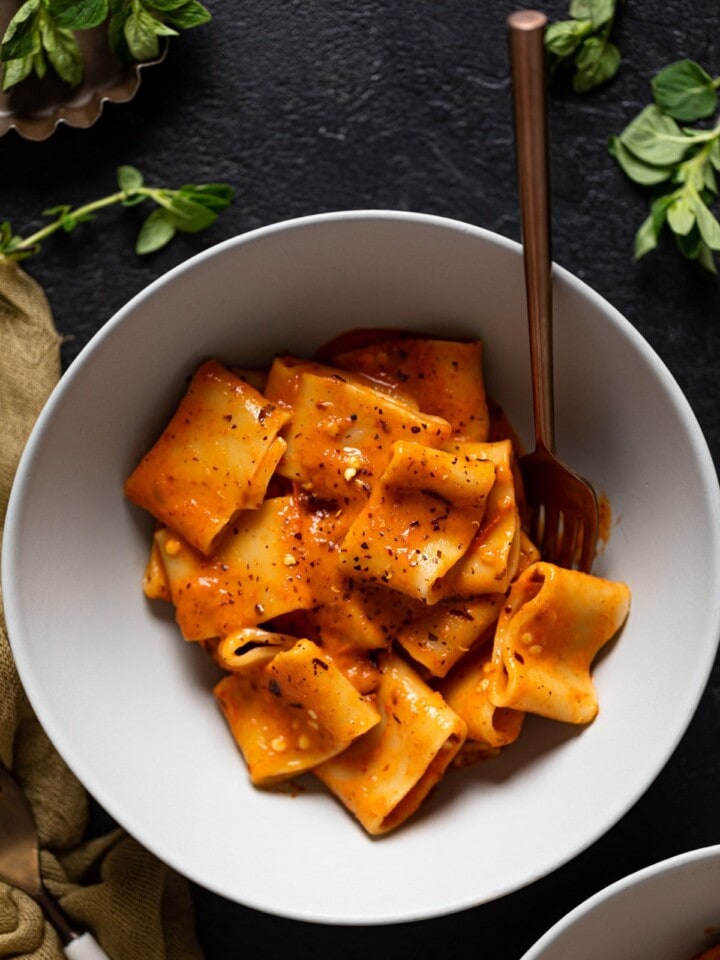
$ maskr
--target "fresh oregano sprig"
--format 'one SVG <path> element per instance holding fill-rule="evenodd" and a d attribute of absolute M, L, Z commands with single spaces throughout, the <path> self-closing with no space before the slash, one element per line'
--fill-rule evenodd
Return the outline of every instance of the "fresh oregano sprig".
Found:
<path fill-rule="evenodd" d="M 199 0 L 25 0 L 8 24 L 0 45 L 0 59 L 3 64 L 2 90 L 8 90 L 33 73 L 42 79 L 51 67 L 62 80 L 74 88 L 83 80 L 84 64 L 76 33 L 107 23 L 109 45 L 117 57 L 126 62 L 140 62 L 155 59 L 160 53 L 160 37 L 177 35 L 179 30 L 197 26 L 211 19 L 211 15 Z"/>
<path fill-rule="evenodd" d="M 560 72 L 570 71 L 572 77 L 572 86 L 576 93 L 584 93 L 611 79 L 619 69 L 621 58 L 620 50 L 610 39 L 617 11 L 617 0 L 571 0 L 569 7 L 570 19 L 548 24 L 545 33 L 545 47 L 549 57 L 549 66 L 551 77 Z"/>
<path fill-rule="evenodd" d="M 163 248 L 177 232 L 192 233 L 205 229 L 215 222 L 218 213 L 227 208 L 234 198 L 234 189 L 225 183 L 188 184 L 175 189 L 147 186 L 141 173 L 135 167 L 124 165 L 117 169 L 118 190 L 110 195 L 74 208 L 70 205 L 64 204 L 45 210 L 43 214 L 52 218 L 45 226 L 25 237 L 15 234 L 10 223 L 6 221 L 0 224 L 0 256 L 16 262 L 39 252 L 43 241 L 58 231 L 70 232 L 95 217 L 101 209 L 117 204 L 129 207 L 149 201 L 155 204 L 155 208 L 143 222 L 136 241 L 135 250 L 139 255 L 151 253 Z"/>
<path fill-rule="evenodd" d="M 709 272 L 717 273 L 714 254 L 720 250 L 720 223 L 711 208 L 719 194 L 717 175 L 720 171 L 720 122 L 716 121 L 707 127 L 690 127 L 679 124 L 707 119 L 717 108 L 720 78 L 714 79 L 695 61 L 683 60 L 662 69 L 651 81 L 654 101 L 640 112 L 620 134 L 609 137 L 609 151 L 630 179 L 651 190 L 649 214 L 636 233 L 634 253 L 636 261 L 655 248 L 666 226 L 672 234 L 682 254 Z"/>

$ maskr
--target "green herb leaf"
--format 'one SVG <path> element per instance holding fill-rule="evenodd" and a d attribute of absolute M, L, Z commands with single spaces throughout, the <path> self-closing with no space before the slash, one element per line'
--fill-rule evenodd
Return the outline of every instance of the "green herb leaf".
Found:
<path fill-rule="evenodd" d="M 708 151 L 708 158 L 715 170 L 720 171 L 720 138 L 716 138 L 711 144 Z"/>
<path fill-rule="evenodd" d="M 128 165 L 121 165 L 117 170 L 117 178 L 118 184 L 121 190 L 128 191 L 136 190 L 142 186 L 144 181 L 142 173 L 135 167 Z"/>
<path fill-rule="evenodd" d="M 672 194 L 666 194 L 659 197 L 654 200 L 651 205 L 651 216 L 655 225 L 656 230 L 659 232 L 665 222 L 667 216 L 667 212 L 674 198 Z"/>
<path fill-rule="evenodd" d="M 7 61 L 24 58 L 33 55 L 40 49 L 41 43 L 38 26 L 38 15 L 40 11 L 40 0 L 26 0 L 10 21 L 6 29 L 0 49 L 0 59 Z"/>
<path fill-rule="evenodd" d="M 109 13 L 108 0 L 45 0 L 48 11 L 59 27 L 75 30 L 89 29 L 98 26 L 105 21 Z"/>
<path fill-rule="evenodd" d="M 698 229 L 695 227 L 687 234 L 679 234 L 675 235 L 675 239 L 677 247 L 688 260 L 697 260 L 701 255 L 702 248 L 706 246 Z"/>
<path fill-rule="evenodd" d="M 162 20 L 156 18 L 152 18 L 155 20 L 154 27 L 155 31 L 158 36 L 177 36 L 178 32 L 171 26 Z"/>
<path fill-rule="evenodd" d="M 689 234 L 695 224 L 696 218 L 694 210 L 689 197 L 682 193 L 672 201 L 667 210 L 667 222 L 675 234 L 682 235 Z"/>
<path fill-rule="evenodd" d="M 619 137 L 613 135 L 608 140 L 608 150 L 630 179 L 639 184 L 646 186 L 653 186 L 669 179 L 673 171 L 672 165 L 662 166 L 646 163 L 638 158 L 625 147 Z"/>
<path fill-rule="evenodd" d="M 62 204 L 42 210 L 43 216 L 63 216 L 71 211 L 72 207 L 68 204 Z"/>
<path fill-rule="evenodd" d="M 147 197 L 141 190 L 137 192 L 128 194 L 120 201 L 123 207 L 128 207 L 135 206 L 144 203 Z"/>
<path fill-rule="evenodd" d="M 702 166 L 702 186 L 699 188 L 701 193 L 704 189 L 714 195 L 717 195 L 718 191 L 718 184 L 714 168 L 709 161 Z"/>
<path fill-rule="evenodd" d="M 693 192 L 690 199 L 695 217 L 698 229 L 703 241 L 711 250 L 720 251 L 720 224 L 716 218 L 699 195 Z"/>
<path fill-rule="evenodd" d="M 710 248 L 703 242 L 698 249 L 697 260 L 701 267 L 709 273 L 712 274 L 717 274 L 718 270 L 714 261 L 713 254 Z"/>
<path fill-rule="evenodd" d="M 203 24 L 207 22 L 211 19 L 211 15 L 207 8 L 197 0 L 186 0 L 182 5 L 166 10 L 164 13 L 165 18 L 175 27 L 182 29 L 189 29 Z"/>
<path fill-rule="evenodd" d="M 57 27 L 53 21 L 48 18 L 43 17 L 41 21 L 41 34 L 43 46 L 47 54 L 47 58 L 60 78 L 72 86 L 77 86 L 81 82 L 83 74 L 83 61 L 79 46 L 72 31 Z"/>
<path fill-rule="evenodd" d="M 2 88 L 5 92 L 24 79 L 32 72 L 34 64 L 34 55 L 28 55 L 24 57 L 10 60 L 5 63 L 3 67 L 3 73 Z"/>
<path fill-rule="evenodd" d="M 226 184 L 218 183 L 191 185 L 185 185 L 180 188 L 182 195 L 193 201 L 201 204 L 210 210 L 218 212 L 226 208 L 234 200 L 235 192 L 233 188 Z"/>
<path fill-rule="evenodd" d="M 657 247 L 658 239 L 658 232 L 655 227 L 652 215 L 649 214 L 636 233 L 634 245 L 634 259 L 637 261 Z"/>
<path fill-rule="evenodd" d="M 718 97 L 713 79 L 700 65 L 688 58 L 670 65 L 656 74 L 651 83 L 655 103 L 665 113 L 680 121 L 693 121 L 710 116 L 717 107 Z"/>
<path fill-rule="evenodd" d="M 610 79 L 617 73 L 621 60 L 620 51 L 612 42 L 599 37 L 590 37 L 582 44 L 576 59 L 576 72 L 573 78 L 573 89 L 579 93 L 587 92 Z"/>
<path fill-rule="evenodd" d="M 11 253 L 17 246 L 21 238 L 14 234 L 12 227 L 9 221 L 5 221 L 0 226 L 0 256 L 5 256 Z M 24 254 L 13 254 L 12 259 L 24 259 Z M 32 251 L 28 251 L 27 256 Z"/>
<path fill-rule="evenodd" d="M 636 261 L 656 247 L 667 217 L 668 210 L 674 199 L 673 195 L 665 195 L 660 197 L 652 204 L 650 213 L 637 232 L 635 238 L 634 257 Z"/>
<path fill-rule="evenodd" d="M 13 233 L 11 225 L 9 221 L 0 222 L 0 251 L 5 250 L 12 240 Z"/>
<path fill-rule="evenodd" d="M 642 110 L 620 135 L 620 140 L 625 147 L 644 162 L 660 166 L 672 165 L 681 161 L 690 146 L 691 142 L 673 119 L 665 114 L 654 104 L 650 104 Z"/>
<path fill-rule="evenodd" d="M 164 13 L 177 9 L 185 4 L 188 0 L 143 0 L 145 6 L 149 9 L 163 13 Z"/>
<path fill-rule="evenodd" d="M 578 49 L 582 42 L 592 30 L 591 20 L 569 20 L 567 21 L 560 21 L 547 26 L 544 39 L 546 50 L 551 54 L 559 58 L 565 58 L 570 56 Z"/>
<path fill-rule="evenodd" d="M 133 59 L 140 61 L 153 59 L 157 57 L 159 52 L 159 43 L 155 27 L 157 20 L 144 10 L 140 9 L 130 13 L 124 23 L 123 32 L 127 47 Z"/>
<path fill-rule="evenodd" d="M 206 206 L 197 202 L 188 194 L 179 191 L 168 197 L 163 206 L 171 221 L 178 230 L 190 233 L 197 232 L 210 226 L 216 220 L 216 214 Z"/>
<path fill-rule="evenodd" d="M 590 20 L 594 29 L 598 29 L 613 21 L 615 14 L 616 4 L 615 0 L 571 0 L 569 11 L 571 17 L 580 20 Z"/>
<path fill-rule="evenodd" d="M 137 238 L 135 249 L 137 254 L 144 255 L 155 252 L 165 246 L 175 236 L 176 228 L 166 210 L 158 208 L 149 215 L 143 223 Z"/>
<path fill-rule="evenodd" d="M 121 61 L 126 62 L 132 61 L 132 57 L 125 36 L 125 24 L 130 11 L 124 9 L 120 9 L 112 13 L 108 25 L 108 37 L 110 49 Z"/>
<path fill-rule="evenodd" d="M 41 79 L 46 75 L 47 69 L 47 62 L 44 50 L 41 45 L 41 49 L 34 54 L 32 58 L 32 67 L 37 76 Z"/>

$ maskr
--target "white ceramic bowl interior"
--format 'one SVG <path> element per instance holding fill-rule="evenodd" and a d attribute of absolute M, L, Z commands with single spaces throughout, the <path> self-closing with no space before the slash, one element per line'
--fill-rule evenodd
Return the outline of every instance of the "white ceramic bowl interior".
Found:
<path fill-rule="evenodd" d="M 613 956 L 628 960 L 692 960 L 701 952 L 720 942 L 720 846 L 712 846 L 681 854 L 648 867 L 614 883 L 582 903 L 551 928 L 524 956 L 522 960 L 604 960 Z"/>
<path fill-rule="evenodd" d="M 372 840 L 328 794 L 310 781 L 297 797 L 255 790 L 210 692 L 215 673 L 201 649 L 182 641 L 169 611 L 147 603 L 140 588 L 152 523 L 123 499 L 122 481 L 162 429 L 195 366 L 209 355 L 240 365 L 266 364 L 277 351 L 307 355 L 336 333 L 361 326 L 390 326 L 484 338 L 488 387 L 528 443 L 532 435 L 522 258 L 518 245 L 472 226 L 429 216 L 371 211 L 321 215 L 264 228 L 226 242 L 180 266 L 142 292 L 104 326 L 68 370 L 40 418 L 22 459 L 7 518 L 3 576 L 7 620 L 17 665 L 32 704 L 61 754 L 97 800 L 146 847 L 191 879 L 230 899 L 280 915 L 319 922 L 378 923 L 435 916 L 485 902 L 520 888 L 566 862 L 610 828 L 642 794 L 663 766 L 688 725 L 708 677 L 720 632 L 720 512 L 716 474 L 695 417 L 666 367 L 627 321 L 585 285 L 559 268 L 555 275 L 557 432 L 559 451 L 609 499 L 613 513 L 613 533 L 596 566 L 597 574 L 627 581 L 634 595 L 629 623 L 595 668 L 601 714 L 586 730 L 529 718 L 519 742 L 498 759 L 448 777 L 413 822 L 381 840 Z"/>

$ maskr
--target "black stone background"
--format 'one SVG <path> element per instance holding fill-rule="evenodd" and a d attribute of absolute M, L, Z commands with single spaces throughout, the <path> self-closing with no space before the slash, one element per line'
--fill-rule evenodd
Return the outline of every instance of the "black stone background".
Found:
<path fill-rule="evenodd" d="M 25 234 L 41 224 L 40 211 L 59 202 L 79 203 L 111 192 L 118 163 L 136 164 L 153 180 L 170 184 L 222 180 L 237 186 L 237 201 L 206 234 L 179 238 L 157 255 L 141 260 L 131 252 L 140 211 L 108 210 L 95 225 L 53 240 L 25 267 L 45 288 L 65 342 L 62 356 L 68 365 L 95 331 L 123 304 L 150 281 L 205 246 L 251 228 L 298 215 L 347 208 L 389 208 L 452 216 L 519 239 L 505 23 L 513 4 L 503 0 L 233 0 L 206 0 L 214 14 L 213 22 L 172 42 L 165 64 L 146 71 L 138 96 L 130 104 L 109 106 L 91 130 L 61 129 L 46 143 L 28 143 L 12 132 L 0 140 L 0 214 Z M 590 284 L 620 310 L 658 352 L 684 390 L 704 430 L 717 466 L 720 461 L 720 282 L 705 282 L 668 242 L 637 265 L 631 259 L 633 234 L 646 213 L 646 195 L 626 180 L 606 151 L 607 134 L 619 131 L 650 99 L 649 78 L 664 65 L 685 56 L 701 61 L 714 76 L 720 74 L 720 6 L 717 0 L 626 0 L 614 35 L 625 57 L 615 81 L 584 97 L 555 87 L 551 99 L 555 260 Z M 629 872 L 683 851 L 720 841 L 720 668 L 718 664 L 682 743 L 646 794 L 608 834 L 548 877 L 494 903 L 441 919 L 386 927 L 319 927 L 260 914 L 194 887 L 199 935 L 209 960 L 228 957 L 285 958 L 445 957 L 496 960 L 518 959 L 549 926 L 586 897 Z M 566 17 L 566 0 L 547 0 L 543 8 L 552 21 Z M 213 816 L 211 797 L 199 817 Z M 500 821 L 484 829 L 513 829 Z"/>

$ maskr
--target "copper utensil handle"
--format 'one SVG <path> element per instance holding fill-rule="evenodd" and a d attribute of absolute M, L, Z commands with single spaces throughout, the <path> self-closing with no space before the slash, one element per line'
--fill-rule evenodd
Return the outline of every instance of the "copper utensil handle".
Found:
<path fill-rule="evenodd" d="M 550 189 L 546 79 L 544 34 L 547 18 L 542 12 L 534 10 L 519 10 L 509 15 L 508 22 L 515 130 L 517 173 L 526 282 L 536 443 L 554 453 L 553 343 L 552 338 L 552 267 L 549 201 Z"/>

